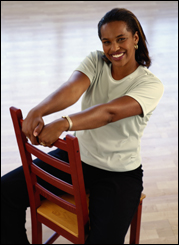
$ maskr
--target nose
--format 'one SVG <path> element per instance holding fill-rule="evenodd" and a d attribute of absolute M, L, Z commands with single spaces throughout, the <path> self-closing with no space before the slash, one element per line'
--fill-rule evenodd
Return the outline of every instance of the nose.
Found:
<path fill-rule="evenodd" d="M 120 49 L 119 45 L 115 42 L 113 42 L 111 46 L 111 52 L 115 52 L 119 50 Z"/>

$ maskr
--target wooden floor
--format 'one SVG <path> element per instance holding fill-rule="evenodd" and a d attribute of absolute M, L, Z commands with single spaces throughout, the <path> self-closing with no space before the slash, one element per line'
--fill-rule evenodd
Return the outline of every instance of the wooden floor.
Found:
<path fill-rule="evenodd" d="M 1 110 L 1 143 L 1 171 L 2 175 L 21 165 L 20 159 L 9 111 L 10 106 L 21 108 L 25 117 L 29 110 L 68 79 L 72 72 L 91 51 L 103 49 L 97 35 L 97 23 L 105 13 L 115 7 L 124 7 L 129 9 L 137 16 L 141 23 L 148 40 L 150 53 L 153 63 L 150 69 L 163 82 L 165 89 L 164 95 L 145 129 L 142 141 L 142 154 L 144 174 L 144 191 L 147 196 L 143 204 L 142 223 L 140 239 L 140 244 L 178 244 L 178 149 L 178 108 L 177 104 L 178 96 L 178 78 L 177 74 L 178 62 L 178 24 L 177 1 L 1 1 Z M 45 118 L 46 123 L 65 114 L 80 111 L 80 100 L 77 104 L 63 111 Z M 28 209 L 27 214 L 27 234 L 31 242 L 30 218 Z M 61 237 L 55 243 L 70 243 Z M 49 234 L 45 227 L 44 238 Z M 124 242 L 128 244 L 128 233 Z"/>

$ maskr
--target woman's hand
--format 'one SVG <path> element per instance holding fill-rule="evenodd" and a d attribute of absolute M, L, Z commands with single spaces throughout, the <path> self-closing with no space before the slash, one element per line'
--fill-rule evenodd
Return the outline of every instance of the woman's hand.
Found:
<path fill-rule="evenodd" d="M 42 131 L 41 132 L 38 136 L 39 143 L 43 145 L 43 146 L 52 147 L 54 142 L 57 141 L 59 137 L 63 132 L 64 130 L 65 132 L 68 128 L 69 127 L 68 122 L 66 119 L 58 119 L 44 126 Z"/>
<path fill-rule="evenodd" d="M 24 121 L 23 120 L 22 126 L 22 130 L 25 135 L 30 139 L 31 143 L 35 145 L 39 145 L 39 143 L 37 137 L 40 133 L 42 130 L 44 126 L 44 122 L 41 115 L 35 110 L 33 108 L 28 114 Z"/>

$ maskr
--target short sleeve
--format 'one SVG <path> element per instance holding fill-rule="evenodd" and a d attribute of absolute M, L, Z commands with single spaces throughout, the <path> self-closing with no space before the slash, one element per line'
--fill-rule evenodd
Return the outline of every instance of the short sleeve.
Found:
<path fill-rule="evenodd" d="M 75 70 L 81 71 L 83 73 L 89 78 L 91 83 L 92 83 L 93 79 L 93 78 L 95 75 L 96 65 L 95 54 L 91 52 L 80 64 Z"/>
<path fill-rule="evenodd" d="M 90 80 L 91 84 L 93 83 L 98 76 L 101 69 L 104 61 L 102 59 L 102 52 L 100 51 L 93 51 L 95 52 L 91 52 L 80 64 L 75 70 L 80 71 L 86 75 Z"/>
<path fill-rule="evenodd" d="M 125 95 L 129 96 L 135 99 L 141 106 L 143 111 L 143 115 L 144 117 L 148 114 L 152 112 L 156 107 L 162 97 L 162 96 L 164 92 L 164 87 L 160 80 L 159 80 L 156 78 L 150 78 L 150 80 L 144 81 L 142 82 L 134 88 L 127 92 Z"/>

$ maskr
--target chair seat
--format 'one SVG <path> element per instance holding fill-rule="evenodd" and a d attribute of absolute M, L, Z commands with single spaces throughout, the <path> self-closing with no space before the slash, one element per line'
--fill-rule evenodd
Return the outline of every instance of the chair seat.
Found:
<path fill-rule="evenodd" d="M 77 237 L 78 237 L 78 230 L 77 215 L 66 210 L 54 203 L 48 200 L 43 200 L 41 206 L 37 209 L 37 213 L 48 219 L 60 227 L 71 233 L 73 235 Z M 74 196 L 73 196 L 69 194 L 62 194 L 64 195 L 60 195 L 60 197 L 69 202 L 73 204 L 75 204 Z M 89 202 L 88 200 L 89 194 L 87 194 L 87 203 L 89 206 Z"/>
<path fill-rule="evenodd" d="M 52 202 L 51 202 L 48 200 L 43 200 L 41 206 L 37 209 L 37 213 L 38 213 L 56 224 L 64 229 L 77 237 L 78 237 L 78 230 L 77 215 L 66 210 Z M 74 196 L 73 196 L 69 194 L 64 194 L 59 197 L 61 197 L 65 200 L 73 204 L 75 204 Z M 142 193 L 140 199 L 141 202 L 146 196 L 146 195 Z M 89 194 L 86 195 L 87 199 L 87 204 L 89 207 Z"/>
<path fill-rule="evenodd" d="M 73 235 L 77 237 L 78 237 L 78 230 L 77 215 L 66 210 L 52 202 L 48 200 L 43 200 L 41 206 L 37 209 L 37 213 L 38 213 L 51 221 L 60 227 L 71 233 Z M 70 195 L 66 195 L 68 196 L 63 196 L 63 200 L 64 199 L 74 204 L 74 197 Z"/>
<path fill-rule="evenodd" d="M 143 193 L 141 193 L 140 202 L 147 196 Z"/>

